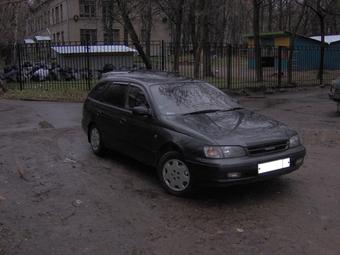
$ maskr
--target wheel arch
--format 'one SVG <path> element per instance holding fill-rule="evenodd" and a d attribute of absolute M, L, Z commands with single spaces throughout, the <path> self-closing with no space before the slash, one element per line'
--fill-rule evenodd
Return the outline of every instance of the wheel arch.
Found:
<path fill-rule="evenodd" d="M 172 142 L 168 142 L 164 144 L 163 144 L 158 151 L 157 160 L 156 164 L 158 164 L 161 158 L 166 152 L 173 151 L 177 152 L 182 154 L 182 149 L 176 143 Z"/>

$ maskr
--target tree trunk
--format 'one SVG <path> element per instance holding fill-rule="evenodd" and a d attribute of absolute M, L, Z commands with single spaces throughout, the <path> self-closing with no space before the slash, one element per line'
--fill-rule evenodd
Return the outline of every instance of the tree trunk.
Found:
<path fill-rule="evenodd" d="M 18 14 L 19 16 L 18 9 L 18 4 L 15 4 L 14 7 L 14 24 L 13 22 L 14 28 L 14 32 L 13 49 L 13 64 L 15 64 L 15 62 L 17 59 L 17 54 L 21 54 L 18 52 L 17 51 L 18 33 Z M 21 68 L 20 66 L 19 68 Z"/>
<path fill-rule="evenodd" d="M 274 0 L 269 0 L 268 7 L 268 21 L 267 28 L 268 32 L 272 32 L 273 15 L 273 3 L 272 1 Z"/>
<path fill-rule="evenodd" d="M 263 80 L 262 70 L 261 59 L 260 37 L 259 24 L 259 17 L 260 5 L 259 0 L 253 0 L 253 24 L 254 42 L 255 60 L 256 80 L 258 82 L 262 82 Z"/>
<path fill-rule="evenodd" d="M 189 19 L 190 25 L 189 23 L 190 31 L 190 37 L 192 45 L 192 52 L 194 60 L 195 63 L 196 61 L 198 47 L 197 38 L 197 29 L 196 22 L 197 18 L 195 14 L 195 7 L 193 3 L 190 7 L 189 12 Z"/>
<path fill-rule="evenodd" d="M 194 71 L 194 77 L 197 78 L 201 78 L 199 77 L 200 71 L 201 58 L 202 48 L 198 46 L 196 49 L 195 53 L 193 54 L 195 54 Z"/>
<path fill-rule="evenodd" d="M 295 26 L 293 32 L 292 30 L 292 35 L 290 41 L 290 46 L 288 60 L 288 65 L 287 69 L 288 73 L 288 84 L 293 84 L 293 79 L 292 75 L 293 67 L 293 58 L 295 47 L 295 43 L 296 35 L 302 22 L 306 12 L 306 2 L 305 0 L 301 10 L 301 11 L 299 14 L 298 21 Z"/>
<path fill-rule="evenodd" d="M 129 33 L 125 25 L 124 26 L 124 32 L 123 30 L 124 37 L 123 35 L 124 39 L 123 37 L 124 43 L 124 45 L 128 46 L 129 42 Z"/>
<path fill-rule="evenodd" d="M 321 38 L 320 55 L 320 60 L 319 67 L 318 78 L 320 81 L 320 85 L 324 84 L 323 83 L 324 66 L 324 62 L 325 44 L 325 28 L 324 17 L 323 15 L 319 15 L 320 26 Z"/>
<path fill-rule="evenodd" d="M 283 30 L 283 0 L 279 0 L 279 19 L 278 26 L 278 30 L 281 31 Z"/>
<path fill-rule="evenodd" d="M 197 6 L 197 10 L 199 13 L 197 20 L 197 24 L 195 24 L 196 29 L 195 38 L 197 43 L 194 58 L 195 61 L 194 66 L 194 76 L 195 78 L 199 78 L 200 73 L 201 57 L 206 37 L 205 38 L 206 34 L 204 34 L 205 28 L 206 17 L 207 15 L 206 4 L 208 0 L 201 0 L 197 1 L 198 5 Z M 192 11 L 196 11 L 195 9 Z"/>
<path fill-rule="evenodd" d="M 211 69 L 211 46 L 209 42 L 206 42 L 203 49 L 203 77 L 212 77 L 213 75 L 213 73 Z"/>
<path fill-rule="evenodd" d="M 146 31 L 145 37 L 146 35 L 145 42 L 146 55 L 149 59 L 151 55 L 151 38 L 152 20 L 152 9 L 151 0 L 148 0 L 148 3 L 146 3 L 146 18 L 145 23 L 146 21 L 145 28 L 145 33 Z"/>
<path fill-rule="evenodd" d="M 265 7 L 263 5 L 260 9 L 260 32 L 263 32 L 264 30 L 264 15 L 265 9 L 264 11 Z"/>
<path fill-rule="evenodd" d="M 287 8 L 288 14 L 287 13 L 288 21 L 288 31 L 291 31 L 292 27 L 291 26 L 292 21 L 291 23 L 292 16 L 291 3 L 291 1 L 288 1 L 287 5 L 288 4 Z"/>
<path fill-rule="evenodd" d="M 204 1 L 203 18 L 203 23 L 201 26 L 201 34 L 200 38 L 201 42 L 201 47 L 203 50 L 203 77 L 208 77 L 213 76 L 213 73 L 211 69 L 211 58 L 210 33 L 210 26 L 209 28 L 210 22 L 210 18 L 211 8 L 213 8 L 211 4 L 211 1 L 207 0 Z"/>
<path fill-rule="evenodd" d="M 175 20 L 175 24 L 174 43 L 174 56 L 173 71 L 175 72 L 179 72 L 179 61 L 181 46 L 181 40 L 182 28 L 183 12 L 183 8 L 184 0 L 182 0 L 178 3 L 178 7 Z"/>
<path fill-rule="evenodd" d="M 130 19 L 125 0 L 116 0 L 124 22 L 124 24 L 126 28 L 130 35 L 132 41 L 139 54 L 142 59 L 142 60 L 145 65 L 146 69 L 152 69 L 152 65 L 149 57 L 146 55 L 137 35 L 137 34 Z"/>

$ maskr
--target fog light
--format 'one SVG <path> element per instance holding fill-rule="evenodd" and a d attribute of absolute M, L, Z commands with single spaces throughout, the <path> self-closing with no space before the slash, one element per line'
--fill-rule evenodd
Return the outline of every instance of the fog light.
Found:
<path fill-rule="evenodd" d="M 241 177 L 241 173 L 239 172 L 229 172 L 231 173 L 227 173 L 227 177 L 230 178 L 240 178 Z"/>
<path fill-rule="evenodd" d="M 304 158 L 300 158 L 296 160 L 295 164 L 297 165 L 301 165 L 303 162 Z"/>

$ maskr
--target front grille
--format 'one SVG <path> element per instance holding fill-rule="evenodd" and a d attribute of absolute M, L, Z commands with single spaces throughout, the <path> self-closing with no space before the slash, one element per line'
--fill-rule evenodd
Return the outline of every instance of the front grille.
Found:
<path fill-rule="evenodd" d="M 288 140 L 284 140 L 282 141 L 274 142 L 263 144 L 258 145 L 250 146 L 247 147 L 248 153 L 250 155 L 254 155 L 267 154 L 285 150 L 288 149 L 289 143 L 289 141 Z"/>

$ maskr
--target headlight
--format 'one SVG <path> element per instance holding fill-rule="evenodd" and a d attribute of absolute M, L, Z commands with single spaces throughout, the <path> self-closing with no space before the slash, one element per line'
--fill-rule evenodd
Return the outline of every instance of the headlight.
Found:
<path fill-rule="evenodd" d="M 300 140 L 298 135 L 295 135 L 291 137 L 289 141 L 289 147 L 292 148 L 297 146 L 300 145 Z"/>
<path fill-rule="evenodd" d="M 244 149 L 242 147 L 238 146 L 207 146 L 205 147 L 204 148 L 204 153 L 207 158 L 228 158 L 241 157 L 246 155 L 246 153 Z"/>

